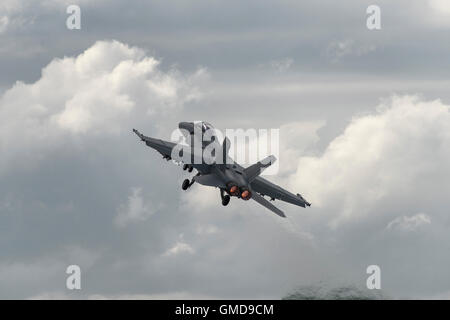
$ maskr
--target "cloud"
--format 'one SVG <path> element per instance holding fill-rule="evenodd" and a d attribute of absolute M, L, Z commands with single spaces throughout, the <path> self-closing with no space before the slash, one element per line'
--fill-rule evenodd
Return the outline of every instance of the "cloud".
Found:
<path fill-rule="evenodd" d="M 9 17 L 7 16 L 0 16 L 0 33 L 4 32 L 8 26 L 9 22 Z"/>
<path fill-rule="evenodd" d="M 428 203 L 426 195 L 430 193 L 429 187 L 439 185 L 441 191 L 449 187 L 450 139 L 450 118 L 449 107 L 438 100 L 424 101 L 415 96 L 398 96 L 379 106 L 377 113 L 354 117 L 343 133 L 334 139 L 320 156 L 301 157 L 297 164 L 297 171 L 289 178 L 291 189 L 304 190 L 304 196 L 316 207 L 326 210 L 331 219 L 330 223 L 336 227 L 340 223 L 353 219 L 360 219 L 393 201 L 398 205 L 404 204 L 407 208 L 411 202 L 404 200 L 405 196 L 421 199 L 423 204 Z M 447 203 L 445 195 L 436 189 L 433 193 L 433 199 L 439 199 L 440 203 Z"/>
<path fill-rule="evenodd" d="M 411 216 L 404 216 L 398 217 L 393 220 L 389 222 L 386 228 L 389 229 L 404 231 L 414 231 L 420 227 L 426 224 L 430 224 L 431 222 L 431 218 L 427 215 L 423 213 L 421 213 Z"/>
<path fill-rule="evenodd" d="M 27 24 L 29 25 L 33 24 L 35 18 L 32 10 L 25 13 L 27 7 L 32 7 L 31 2 L 25 3 L 24 1 L 16 0 L 5 0 L 0 3 L 0 33 L 7 33 L 8 31 L 17 29 L 22 27 Z"/>
<path fill-rule="evenodd" d="M 280 126 L 280 156 L 279 160 L 280 162 L 279 167 L 280 171 L 279 174 L 289 174 L 296 170 L 297 162 L 293 160 L 305 155 L 311 153 L 317 143 L 319 142 L 320 138 L 317 131 L 326 125 L 326 122 L 322 120 L 317 120 L 315 121 L 300 121 L 287 123 Z"/>
<path fill-rule="evenodd" d="M 4 194 L 11 195 L 10 201 L 0 201 L 4 213 L 1 217 L 2 266 L 11 266 L 1 280 L 2 297 L 22 297 L 58 294 L 65 283 L 65 267 L 74 261 L 69 258 L 60 260 L 56 247 L 81 243 L 101 255 L 99 259 L 86 257 L 94 266 L 84 272 L 82 297 L 146 297 L 184 295 L 281 298 L 291 286 L 346 272 L 354 276 L 374 260 L 383 267 L 383 284 L 399 290 L 413 285 L 411 292 L 448 291 L 448 261 L 443 255 L 447 234 L 448 147 L 447 107 L 443 102 L 399 97 L 397 102 L 389 101 L 377 111 L 372 111 L 373 101 L 396 90 L 419 92 L 446 100 L 448 83 L 439 80 L 443 60 L 435 58 L 448 51 L 440 36 L 422 24 L 423 16 L 411 14 L 408 3 L 389 4 L 386 21 L 404 21 L 392 28 L 394 37 L 370 34 L 377 48 L 368 44 L 362 16 L 355 15 L 354 5 L 326 4 L 331 9 L 325 26 L 313 17 L 324 14 L 322 7 L 307 3 L 269 9 L 274 19 L 262 21 L 259 15 L 246 14 L 257 8 L 263 15 L 266 9 L 256 2 L 236 11 L 236 6 L 225 4 L 213 8 L 200 3 L 186 20 L 186 10 L 172 10 L 174 6 L 140 2 L 132 3 L 82 4 L 92 18 L 79 33 L 67 33 L 61 1 L 45 1 L 53 8 L 29 7 L 26 12 L 10 13 L 2 49 L 2 82 L 12 87 L 0 99 L 0 172 Z M 164 138 L 180 119 L 206 119 L 218 126 L 281 127 L 280 173 L 269 179 L 313 202 L 307 210 L 276 201 L 289 217 L 283 221 L 254 202 L 234 201 L 222 208 L 218 190 L 196 185 L 184 194 L 179 190 L 181 170 L 160 161 L 160 155 L 142 145 L 129 131 L 135 125 L 147 134 Z M 385 230 L 390 221 L 422 211 L 434 222 L 402 239 Z M 198 84 L 207 74 L 206 70 L 182 71 L 167 67 L 176 62 L 182 70 L 196 70 L 196 64 L 210 65 L 216 80 Z M 329 46 L 328 58 L 340 60 L 338 65 L 324 68 L 322 52 Z M 349 38 L 334 39 L 337 23 Z M 155 202 L 165 206 L 149 219 Z M 271 63 L 287 73 L 267 72 Z M 129 193 L 132 186 L 142 186 L 140 194 Z M 43 255 L 51 255 L 50 263 L 38 262 Z M 13 33 L 21 21 L 27 21 L 18 34 Z M 121 42 L 96 40 L 119 36 Z M 198 105 L 205 88 L 211 94 Z M 221 21 L 212 18 L 217 10 L 223 13 Z M 121 15 L 126 6 L 133 20 Z M 429 59 L 424 59 L 423 46 L 429 48 Z M 397 71 L 405 70 L 407 81 Z M 272 59 L 289 55 L 285 61 Z M 376 56 L 369 53 L 382 47 Z M 353 113 L 353 122 L 345 123 Z M 228 21 L 236 22 L 230 30 Z"/>
<path fill-rule="evenodd" d="M 181 234 L 179 242 L 178 240 L 175 245 L 167 250 L 163 255 L 164 256 L 174 256 L 185 253 L 191 254 L 195 253 L 195 251 L 192 247 L 192 246 L 185 242 L 184 243 L 183 237 Z"/>
<path fill-rule="evenodd" d="M 429 14 L 424 15 L 427 20 L 426 20 L 430 26 L 437 28 L 442 28 L 447 29 L 450 25 L 449 21 L 450 11 L 450 2 L 443 0 L 428 0 L 426 3 L 427 7 L 425 12 Z"/>
<path fill-rule="evenodd" d="M 437 13 L 446 15 L 450 15 L 450 4 L 448 1 L 444 0 L 429 0 L 428 2 L 430 7 Z"/>
<path fill-rule="evenodd" d="M 53 252 L 48 252 L 37 257 L 30 257 L 23 261 L 4 259 L 0 262 L 0 282 L 2 285 L 2 290 L 0 293 L 7 297 L 11 298 L 18 297 L 23 298 L 22 294 L 26 291 L 28 296 L 40 296 L 43 290 L 57 291 L 66 289 L 66 270 L 69 265 L 75 264 L 80 266 L 83 272 L 89 273 L 91 269 L 97 262 L 100 256 L 97 251 L 74 245 L 64 246 Z M 63 298 L 63 293 L 57 296 L 51 295 L 42 296 L 41 299 L 56 299 Z M 7 291 L 3 288 L 10 288 Z"/>
<path fill-rule="evenodd" d="M 102 299 L 106 299 L 111 300 L 109 299 L 128 300 L 204 300 L 219 299 L 218 297 L 210 296 L 210 295 L 191 293 L 193 292 L 180 291 L 182 292 L 175 292 L 146 295 L 144 294 L 138 295 L 140 294 L 133 294 L 111 295 L 90 295 L 88 299 L 97 300 Z"/>
<path fill-rule="evenodd" d="M 232 201 L 228 207 L 220 206 L 220 196 L 217 189 L 196 185 L 186 192 L 181 192 L 175 182 L 182 169 L 163 162 L 148 163 L 161 158 L 142 145 L 132 145 L 133 158 L 126 152 L 117 152 L 118 158 L 108 156 L 108 152 L 131 144 L 112 133 L 106 133 L 104 147 L 98 154 L 99 160 L 91 160 L 87 151 L 78 159 L 81 171 L 76 171 L 71 180 L 89 168 L 91 161 L 95 164 L 82 178 L 87 180 L 89 198 L 79 197 L 83 190 L 71 194 L 73 220 L 64 216 L 60 225 L 69 225 L 68 232 L 80 221 L 86 222 L 77 229 L 91 248 L 100 247 L 100 258 L 96 254 L 86 275 L 89 288 L 78 295 L 67 294 L 69 298 L 112 298 L 121 297 L 150 298 L 180 293 L 201 297 L 281 297 L 295 286 L 319 280 L 325 276 L 339 278 L 343 273 L 353 280 L 373 261 L 390 271 L 395 279 L 382 279 L 387 286 L 405 272 L 390 265 L 391 255 L 400 256 L 405 264 L 416 266 L 419 273 L 425 271 L 417 261 L 419 251 L 420 261 L 433 261 L 435 257 L 428 247 L 437 243 L 428 234 L 430 228 L 439 235 L 447 235 L 444 225 L 448 185 L 448 106 L 439 101 L 427 101 L 410 95 L 387 100 L 371 113 L 355 116 L 342 133 L 333 139 L 322 153 L 313 149 L 320 137 L 319 129 L 325 128 L 325 121 L 291 122 L 283 125 L 281 134 L 286 136 L 286 144 L 280 149 L 295 164 L 272 180 L 294 192 L 300 192 L 314 204 L 311 208 L 305 209 L 276 201 L 289 217 L 283 221 L 254 202 Z M 389 231 L 413 220 L 406 212 L 421 212 L 427 206 L 427 215 L 433 223 L 421 233 L 422 239 L 413 238 L 419 234 L 411 231 L 407 243 L 392 236 L 393 232 L 386 232 L 386 226 L 400 216 L 410 217 L 393 224 Z M 68 264 L 77 263 L 67 259 L 41 278 L 41 289 L 27 289 L 28 277 L 21 284 L 22 291 L 35 298 L 61 297 L 57 283 L 65 281 L 50 276 Z M 32 208 L 33 217 L 46 217 L 54 205 L 47 199 L 41 212 Z M 165 205 L 161 213 L 148 218 L 154 211 L 150 197 L 154 196 Z M 62 166 L 62 172 L 52 171 L 53 176 L 65 176 L 67 168 L 74 166 L 72 162 Z M 81 133 L 69 133 L 82 140 L 91 138 Z M 81 241 L 79 232 L 70 238 L 71 242 Z M 67 231 L 63 234 L 50 239 L 68 239 Z M 10 213 L 14 201 L 4 203 Z M 412 244 L 416 250 L 409 256 L 407 250 Z M 131 189 L 139 180 L 143 187 Z M 245 289 L 236 294 L 236 284 Z M 38 169 L 30 179 L 42 181 L 35 176 Z M 113 221 L 120 229 L 104 221 Z M 86 229 L 94 229 L 90 238 Z M 88 151 L 94 151 L 99 146 L 93 145 Z M 417 277 L 416 271 L 411 271 L 410 276 Z M 65 215 L 56 208 L 57 216 Z M 395 288 L 404 287 L 402 283 Z"/>
<path fill-rule="evenodd" d="M 141 123 L 146 123 L 156 116 L 160 117 L 179 108 L 185 103 L 199 98 L 200 94 L 195 85 L 196 79 L 201 78 L 206 72 L 202 69 L 188 77 L 173 69 L 165 72 L 158 69 L 159 61 L 152 57 L 148 57 L 143 50 L 115 41 L 98 41 L 78 56 L 52 60 L 42 71 L 42 75 L 36 82 L 29 84 L 18 82 L 0 97 L 0 151 L 2 155 L 0 170 L 17 159 L 24 162 L 33 162 L 37 160 L 36 154 L 41 155 L 71 141 L 77 136 L 92 134 L 99 136 L 116 135 Z M 20 144 L 16 143 L 20 136 Z"/>
<path fill-rule="evenodd" d="M 272 60 L 270 63 L 271 68 L 280 73 L 285 72 L 290 69 L 294 61 L 292 58 L 283 58 L 285 59 L 276 60 Z"/>
<path fill-rule="evenodd" d="M 217 297 L 201 294 L 192 293 L 192 292 L 181 291 L 179 292 L 174 292 L 154 294 L 115 294 L 93 294 L 83 297 L 89 300 L 203 300 L 220 299 Z M 83 298 L 82 296 L 78 296 L 60 291 L 54 291 L 52 292 L 43 292 L 33 296 L 27 299 L 34 300 L 65 300 L 77 298 Z"/>
<path fill-rule="evenodd" d="M 215 225 L 199 225 L 196 230 L 196 233 L 200 235 L 211 235 L 216 233 L 220 231 L 219 230 Z"/>
<path fill-rule="evenodd" d="M 359 57 L 367 54 L 376 50 L 376 46 L 373 44 L 368 44 L 358 43 L 352 39 L 344 39 L 346 40 L 333 41 L 330 43 L 325 51 L 325 54 L 332 59 L 333 62 L 336 62 L 343 58 L 347 56 L 354 56 Z"/>
<path fill-rule="evenodd" d="M 292 292 L 281 299 L 286 300 L 385 300 L 390 298 L 379 290 L 371 290 L 361 286 L 357 286 L 350 284 L 341 284 L 333 286 L 332 284 L 326 283 L 319 283 L 317 284 L 298 287 Z"/>
<path fill-rule="evenodd" d="M 155 207 L 150 204 L 145 204 L 142 195 L 142 188 L 133 188 L 132 193 L 128 198 L 128 200 L 126 204 L 119 207 L 117 216 L 115 217 L 114 222 L 118 227 L 123 227 L 130 223 L 134 223 L 147 220 L 150 216 L 154 214 Z"/>

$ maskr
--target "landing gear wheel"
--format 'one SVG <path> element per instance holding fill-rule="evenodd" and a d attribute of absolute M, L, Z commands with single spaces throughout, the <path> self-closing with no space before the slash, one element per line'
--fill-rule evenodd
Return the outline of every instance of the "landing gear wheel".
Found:
<path fill-rule="evenodd" d="M 184 164 L 183 166 L 183 170 L 187 170 L 189 166 L 188 164 Z"/>
<path fill-rule="evenodd" d="M 229 195 L 225 195 L 222 199 L 222 204 L 223 206 L 227 206 L 230 201 L 230 197 Z"/>
<path fill-rule="evenodd" d="M 193 167 L 191 165 L 188 169 L 188 172 L 192 172 L 193 171 Z"/>
<path fill-rule="evenodd" d="M 187 190 L 190 186 L 190 182 L 189 179 L 185 179 L 182 184 L 182 188 L 183 190 Z"/>

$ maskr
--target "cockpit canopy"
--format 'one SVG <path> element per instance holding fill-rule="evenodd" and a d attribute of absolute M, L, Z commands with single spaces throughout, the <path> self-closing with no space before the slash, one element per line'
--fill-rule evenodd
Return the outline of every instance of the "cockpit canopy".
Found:
<path fill-rule="evenodd" d="M 202 134 L 209 130 L 214 130 L 214 128 L 210 123 L 202 121 L 197 121 L 199 122 L 180 122 L 179 124 L 179 128 L 185 130 L 191 134 L 193 134 L 195 130 L 198 130 L 199 133 L 201 129 Z"/>
<path fill-rule="evenodd" d="M 201 127 L 203 133 L 209 130 L 213 130 L 214 128 L 210 123 L 203 121 L 202 122 L 198 122 L 194 125 Z"/>

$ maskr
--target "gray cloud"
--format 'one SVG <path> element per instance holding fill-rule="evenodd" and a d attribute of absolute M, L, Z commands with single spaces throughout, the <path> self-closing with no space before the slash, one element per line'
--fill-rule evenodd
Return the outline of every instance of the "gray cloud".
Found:
<path fill-rule="evenodd" d="M 420 213 L 415 215 L 398 217 L 393 220 L 389 222 L 386 228 L 389 229 L 394 229 L 402 231 L 413 231 L 422 226 L 426 224 L 430 224 L 431 220 L 429 216 L 428 215 L 423 213 Z"/>
<path fill-rule="evenodd" d="M 130 223 L 135 223 L 146 220 L 152 215 L 154 214 L 155 206 L 153 205 L 144 203 L 144 200 L 142 196 L 142 188 L 133 188 L 132 193 L 128 198 L 127 203 L 122 205 L 118 208 L 118 213 L 114 221 L 118 227 L 123 227 Z"/>
<path fill-rule="evenodd" d="M 444 41 L 449 29 L 444 10 L 431 1 L 381 1 L 382 30 L 372 33 L 365 28 L 365 10 L 370 1 L 338 3 L 330 0 L 322 3 L 287 1 L 268 3 L 197 2 L 189 6 L 182 1 L 162 2 L 81 1 L 83 29 L 71 32 L 65 28 L 65 1 L 24 2 L 7 0 L 0 5 L 0 116 L 0 176 L 3 182 L 0 186 L 0 296 L 4 298 L 281 298 L 298 286 L 339 279 L 364 285 L 366 265 L 377 264 L 381 266 L 383 287 L 390 296 L 449 297 L 448 260 L 445 255 L 449 224 L 446 212 L 449 168 L 448 129 L 448 43 Z M 180 120 L 205 119 L 220 128 L 281 128 L 281 173 L 272 180 L 303 195 L 314 204 L 308 211 L 281 203 L 289 218 L 283 221 L 255 204 L 232 201 L 226 209 L 220 206 L 218 191 L 195 185 L 185 194 L 180 189 L 182 170 L 138 142 L 129 130 L 136 126 L 148 135 L 167 138 Z M 79 264 L 83 271 L 81 293 L 65 290 L 65 268 L 70 264 Z"/>

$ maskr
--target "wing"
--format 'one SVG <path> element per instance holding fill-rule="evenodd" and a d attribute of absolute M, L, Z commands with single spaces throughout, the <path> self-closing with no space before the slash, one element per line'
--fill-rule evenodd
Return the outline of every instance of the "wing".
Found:
<path fill-rule="evenodd" d="M 133 128 L 133 131 L 140 139 L 146 143 L 146 145 L 156 150 L 162 155 L 164 159 L 171 160 L 172 158 L 172 151 L 176 144 L 174 143 L 159 139 L 148 137 L 142 134 L 137 130 Z M 198 172 L 205 173 L 209 172 L 209 166 L 205 164 L 197 164 L 193 163 L 192 165 Z"/>
<path fill-rule="evenodd" d="M 250 184 L 253 191 L 255 191 L 262 195 L 267 195 L 273 199 L 277 199 L 283 201 L 296 205 L 303 207 L 312 205 L 304 199 L 300 194 L 295 195 L 292 193 L 265 179 L 258 175 Z"/>
<path fill-rule="evenodd" d="M 146 145 L 154 149 L 164 156 L 163 157 L 167 159 L 171 159 L 171 156 L 172 150 L 175 145 L 175 143 L 170 142 L 145 136 L 135 129 L 133 129 L 133 131 L 140 139 L 146 143 Z"/>
<path fill-rule="evenodd" d="M 267 208 L 281 217 L 286 217 L 284 213 L 279 209 L 263 197 L 260 195 L 256 193 L 253 193 L 251 199 L 255 200 L 257 202 Z"/>

